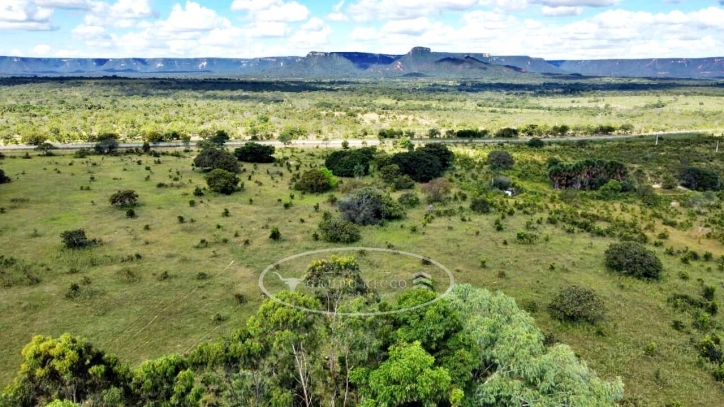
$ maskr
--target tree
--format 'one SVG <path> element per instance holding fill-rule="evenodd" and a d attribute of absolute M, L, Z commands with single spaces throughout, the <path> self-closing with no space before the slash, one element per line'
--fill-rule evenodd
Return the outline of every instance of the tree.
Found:
<path fill-rule="evenodd" d="M 438 138 L 441 134 L 440 130 L 436 128 L 433 128 L 428 130 L 428 138 Z"/>
<path fill-rule="evenodd" d="M 240 181 L 236 174 L 222 169 L 215 169 L 208 173 L 205 177 L 208 186 L 211 191 L 227 195 L 235 192 Z"/>
<path fill-rule="evenodd" d="M 527 143 L 528 146 L 532 148 L 541 148 L 545 147 L 545 143 L 542 139 L 538 138 L 531 138 Z"/>
<path fill-rule="evenodd" d="M 112 194 L 109 200 L 111 205 L 121 207 L 133 206 L 137 205 L 139 196 L 135 191 L 131 190 L 125 190 L 121 191 L 117 191 L 116 193 Z"/>
<path fill-rule="evenodd" d="M 38 146 L 44 143 L 47 139 L 47 137 L 39 134 L 37 133 L 27 133 L 22 136 L 21 139 L 24 144 Z"/>
<path fill-rule="evenodd" d="M 43 142 L 36 147 L 36 150 L 40 151 L 44 156 L 51 156 L 53 155 L 52 151 L 56 148 L 53 144 L 47 142 Z"/>
<path fill-rule="evenodd" d="M 391 220 L 403 218 L 405 214 L 404 209 L 399 203 L 395 201 L 388 195 L 376 189 L 369 187 L 357 190 L 351 195 L 339 201 L 338 206 L 343 219 L 359 225 L 364 225 L 377 224 L 384 220 Z"/>
<path fill-rule="evenodd" d="M 103 393 L 115 389 L 126 395 L 130 372 L 127 367 L 121 364 L 116 357 L 109 355 L 98 349 L 84 339 L 65 334 L 57 338 L 46 336 L 36 336 L 22 349 L 23 363 L 13 383 L 8 390 L 14 407 L 32 407 L 45 404 L 55 399 L 67 400 L 76 403 L 83 403 L 90 400 L 102 401 Z"/>
<path fill-rule="evenodd" d="M 605 312 L 605 307 L 603 302 L 593 290 L 575 285 L 561 289 L 548 306 L 549 311 L 552 317 L 560 321 L 585 322 L 595 324 L 603 319 Z"/>
<path fill-rule="evenodd" d="M 215 147 L 209 147 L 203 149 L 194 159 L 194 165 L 199 168 L 209 171 L 215 169 L 222 169 L 229 172 L 235 173 L 239 173 L 239 165 L 237 160 L 234 155 L 222 149 Z"/>
<path fill-rule="evenodd" d="M 700 191 L 718 191 L 721 187 L 721 182 L 719 174 L 715 171 L 710 169 L 694 167 L 688 167 L 681 172 L 680 177 L 683 186 L 690 189 Z"/>
<path fill-rule="evenodd" d="M 119 145 L 117 139 L 117 135 L 113 133 L 101 133 L 96 138 L 97 142 L 94 147 L 95 151 L 99 154 L 113 154 L 118 149 Z"/>
<path fill-rule="evenodd" d="M 314 168 L 306 171 L 302 175 L 299 180 L 295 185 L 295 189 L 312 193 L 319 193 L 329 191 L 332 187 L 330 180 L 322 170 Z"/>
<path fill-rule="evenodd" d="M 491 151 L 488 155 L 487 161 L 490 166 L 495 169 L 508 169 L 512 168 L 514 164 L 514 160 L 511 154 L 506 151 L 500 150 Z"/>
<path fill-rule="evenodd" d="M 224 145 L 225 143 L 229 141 L 230 137 L 228 133 L 224 130 L 220 129 L 221 130 L 216 130 L 216 131 L 213 136 L 208 139 L 210 142 L 220 147 Z"/>
<path fill-rule="evenodd" d="M 1 168 L 0 170 L 0 184 L 8 183 L 11 182 L 11 178 L 7 176 L 3 170 Z"/>
<path fill-rule="evenodd" d="M 448 370 L 438 367 L 434 367 L 435 359 L 423 349 L 420 343 L 416 341 L 411 344 L 405 344 L 393 345 L 389 350 L 389 358 L 376 369 L 368 372 L 364 369 L 353 370 L 353 381 L 361 386 L 362 400 L 360 406 L 382 406 L 391 407 L 405 405 L 418 405 L 429 407 L 437 406 L 440 402 L 445 401 L 450 390 L 451 380 Z"/>
<path fill-rule="evenodd" d="M 155 360 L 146 361 L 137 369 L 133 373 L 131 386 L 134 396 L 138 401 L 138 405 L 166 407 L 177 406 L 191 406 L 186 402 L 193 386 L 193 380 L 194 376 L 186 359 L 179 355 L 167 355 Z"/>
<path fill-rule="evenodd" d="M 97 239 L 88 239 L 84 230 L 82 229 L 75 230 L 70 230 L 62 232 L 61 235 L 62 240 L 66 248 L 73 249 L 85 248 L 94 244 L 97 243 Z"/>
<path fill-rule="evenodd" d="M 443 201 L 452 189 L 452 184 L 445 178 L 436 178 L 427 183 L 421 185 L 421 190 L 426 196 L 428 203 L 439 202 Z"/>
<path fill-rule="evenodd" d="M 492 205 L 489 200 L 483 197 L 476 197 L 471 200 L 470 207 L 471 210 L 477 213 L 489 213 L 492 209 Z"/>
<path fill-rule="evenodd" d="M 443 174 L 444 170 L 437 156 L 426 153 L 420 149 L 412 152 L 405 152 L 394 154 L 390 159 L 390 163 L 398 166 L 401 173 L 409 176 L 416 182 L 428 182 L 433 179 L 439 177 Z"/>
<path fill-rule="evenodd" d="M 431 143 L 424 146 L 418 149 L 418 151 L 437 157 L 443 170 L 443 171 L 447 171 L 454 163 L 455 157 L 454 153 L 450 151 L 447 145 L 440 143 Z"/>
<path fill-rule="evenodd" d="M 607 267 L 617 272 L 633 276 L 642 279 L 659 279 L 663 269 L 663 264 L 653 251 L 647 249 L 643 245 L 633 242 L 628 242 L 624 243 L 614 243 L 609 246 L 605 253 L 605 262 Z"/>
<path fill-rule="evenodd" d="M 318 226 L 323 240 L 333 243 L 353 243 L 359 241 L 361 238 L 359 227 L 353 223 L 342 219 L 329 218 L 321 221 Z"/>
<path fill-rule="evenodd" d="M 376 147 L 365 147 L 357 149 L 350 149 L 334 151 L 325 159 L 325 167 L 332 171 L 336 176 L 345 177 L 354 177 L 360 175 L 360 165 L 362 168 L 362 175 L 368 174 L 370 164 L 374 158 L 376 151 Z"/>
<path fill-rule="evenodd" d="M 234 150 L 234 154 L 239 161 L 257 163 L 273 163 L 275 159 L 274 159 L 273 155 L 275 152 L 275 147 L 252 142 L 247 142 L 244 146 Z"/>

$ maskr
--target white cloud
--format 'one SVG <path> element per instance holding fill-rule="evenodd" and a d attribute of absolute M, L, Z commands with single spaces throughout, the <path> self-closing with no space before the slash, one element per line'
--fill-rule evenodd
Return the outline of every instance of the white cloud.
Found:
<path fill-rule="evenodd" d="M 563 16 L 575 16 L 583 14 L 583 7 L 561 6 L 556 7 L 542 6 L 542 14 L 545 16 L 550 16 L 554 17 Z"/>
<path fill-rule="evenodd" d="M 38 44 L 33 48 L 32 53 L 39 56 L 44 56 L 48 55 L 52 51 L 52 47 L 50 45 L 46 44 Z"/>
<path fill-rule="evenodd" d="M 300 4 L 294 1 L 278 5 L 273 5 L 266 9 L 256 11 L 253 17 L 258 21 L 294 22 L 305 21 L 309 15 L 309 11 L 306 6 Z"/>
<path fill-rule="evenodd" d="M 34 31 L 53 30 L 54 27 L 51 22 L 51 18 L 53 14 L 53 9 L 41 7 L 37 6 L 33 1 L 27 0 L 0 0 L 0 30 L 29 30 Z"/>
<path fill-rule="evenodd" d="M 94 4 L 89 0 L 34 0 L 34 3 L 38 6 L 47 8 L 60 9 L 90 9 Z"/>
<path fill-rule="evenodd" d="M 263 21 L 254 23 L 247 27 L 244 34 L 248 37 L 258 38 L 281 37 L 285 36 L 290 32 L 286 24 L 282 22 L 265 22 Z"/>
<path fill-rule="evenodd" d="M 479 0 L 359 0 L 347 8 L 347 12 L 355 21 L 392 20 L 403 20 L 440 14 L 445 11 L 461 11 L 469 9 L 477 4 Z"/>
<path fill-rule="evenodd" d="M 409 35 L 419 35 L 427 31 L 433 27 L 427 17 L 418 17 L 420 18 L 405 20 L 396 20 L 390 21 L 383 25 L 380 31 L 384 33 L 402 34 Z"/>
<path fill-rule="evenodd" d="M 341 22 L 348 21 L 349 19 L 345 14 L 341 12 L 342 8 L 345 4 L 345 0 L 341 0 L 341 1 L 334 5 L 333 8 L 333 12 L 326 16 L 328 20 L 333 21 Z"/>
<path fill-rule="evenodd" d="M 256 11 L 269 9 L 271 6 L 281 4 L 280 0 L 234 0 L 231 5 L 231 9 L 235 11 Z"/>
<path fill-rule="evenodd" d="M 173 6 L 171 13 L 166 21 L 159 22 L 157 28 L 170 32 L 199 31 L 208 31 L 217 28 L 222 28 L 232 26 L 228 19 L 218 16 L 214 10 L 204 7 L 197 3 L 187 0 L 185 8 L 178 4 Z"/>
<path fill-rule="evenodd" d="M 589 7 L 605 7 L 612 6 L 618 4 L 620 0 L 532 0 L 531 3 L 545 6 L 554 7 L 578 7 L 582 6 Z"/>

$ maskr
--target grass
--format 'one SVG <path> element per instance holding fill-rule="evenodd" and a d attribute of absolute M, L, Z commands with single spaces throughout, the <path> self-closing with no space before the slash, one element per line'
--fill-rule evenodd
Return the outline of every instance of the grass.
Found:
<path fill-rule="evenodd" d="M 256 310 L 263 296 L 257 284 L 260 272 L 269 264 L 295 253 L 335 246 L 311 239 L 324 210 L 335 212 L 326 195 L 304 195 L 289 188 L 290 171 L 283 169 L 283 176 L 266 174 L 273 164 L 244 165 L 244 190 L 228 196 L 207 193 L 201 197 L 192 196 L 195 186 L 205 187 L 202 174 L 191 169 L 191 153 L 163 157 L 133 156 L 75 158 L 70 154 L 22 159 L 13 152 L 0 165 L 14 181 L 0 186 L 0 246 L 3 254 L 30 264 L 41 283 L 0 288 L 0 383 L 9 383 L 19 366 L 21 348 L 34 334 L 57 335 L 68 332 L 89 338 L 96 345 L 134 364 L 169 353 L 183 353 L 198 343 L 231 332 Z M 641 400 L 646 405 L 662 405 L 679 399 L 689 406 L 711 406 L 721 402 L 721 387 L 700 364 L 689 339 L 698 334 L 678 332 L 670 327 L 674 318 L 689 322 L 686 315 L 671 308 L 666 301 L 673 292 L 699 296 L 699 280 L 720 287 L 716 295 L 721 302 L 723 275 L 713 262 L 692 262 L 689 266 L 655 247 L 666 268 L 661 282 L 646 282 L 619 276 L 605 270 L 603 252 L 617 239 L 565 232 L 562 227 L 534 221 L 549 216 L 548 209 L 526 216 L 521 209 L 503 219 L 504 231 L 496 231 L 493 224 L 499 213 L 479 215 L 466 210 L 463 216 L 439 216 L 426 226 L 422 225 L 426 204 L 422 204 L 401 221 L 363 228 L 361 246 L 399 249 L 428 256 L 449 267 L 457 281 L 504 292 L 531 310 L 541 330 L 570 345 L 603 378 L 623 377 L 628 398 Z M 527 189 L 525 194 L 508 200 L 509 204 L 530 200 L 553 207 L 566 207 L 536 170 L 528 172 L 520 168 L 538 168 L 550 154 L 570 159 L 590 155 L 613 156 L 642 151 L 652 140 L 593 143 L 581 148 L 569 143 L 533 150 L 521 145 L 504 146 L 517 158 L 516 168 L 508 174 Z M 604 299 L 608 311 L 605 321 L 597 327 L 564 324 L 551 319 L 545 309 L 553 294 L 570 283 L 592 287 Z M 695 237 L 696 226 L 705 224 L 708 216 L 721 216 L 721 209 L 707 209 L 698 214 L 683 206 L 671 213 L 680 219 L 692 219 L 695 226 L 684 231 L 664 226 L 656 219 L 650 237 L 667 228 L 672 235 L 664 245 L 723 255 L 722 242 Z M 721 169 L 721 158 L 710 153 L 706 140 L 679 138 L 677 146 L 662 152 L 664 156 L 628 162 L 654 175 L 673 159 L 672 154 L 692 154 Z M 651 211 L 628 199 L 622 211 L 620 203 L 585 199 L 577 209 L 618 215 L 644 221 Z M 59 236 L 64 230 L 84 228 L 89 238 L 99 238 L 103 243 L 88 250 L 64 250 Z M 125 210 L 112 207 L 107 198 L 120 189 L 134 189 L 141 198 L 134 218 L 126 218 Z M 284 149 L 276 155 L 294 156 L 304 169 L 321 162 L 321 151 Z M 532 220 L 541 238 L 535 245 L 517 244 L 516 233 L 526 229 L 526 221 Z M 472 171 L 458 170 L 448 176 L 470 193 Z M 458 147 L 456 153 L 483 158 L 493 146 Z M 394 259 L 373 256 L 369 263 L 401 268 Z M 73 283 L 79 284 L 82 295 L 70 300 L 65 295 Z M 470 199 L 436 206 L 438 208 L 467 207 Z M 278 227 L 283 237 L 278 243 L 268 238 L 272 227 Z M 653 357 L 643 351 L 653 341 L 659 346 Z M 684 270 L 691 276 L 687 282 L 677 276 Z M 481 179 L 487 179 L 490 170 L 479 170 Z M 159 182 L 178 186 L 157 188 Z M 247 301 L 238 302 L 238 293 Z M 293 202 L 286 210 L 283 202 Z"/>

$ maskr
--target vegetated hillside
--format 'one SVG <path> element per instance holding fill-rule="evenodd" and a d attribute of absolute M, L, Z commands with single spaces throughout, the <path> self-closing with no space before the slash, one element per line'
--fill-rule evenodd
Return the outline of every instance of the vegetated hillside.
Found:
<path fill-rule="evenodd" d="M 686 59 L 682 58 L 666 59 L 621 59 L 548 61 L 566 72 L 594 76 L 652 77 L 687 78 L 724 78 L 724 58 L 718 58 L 708 58 Z"/>

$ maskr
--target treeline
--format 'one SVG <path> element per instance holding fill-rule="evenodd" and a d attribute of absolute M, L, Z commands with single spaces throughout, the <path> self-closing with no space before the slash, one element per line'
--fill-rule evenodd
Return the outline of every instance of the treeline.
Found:
<path fill-rule="evenodd" d="M 500 128 L 494 131 L 489 129 L 448 129 L 443 132 L 436 128 L 430 129 L 422 136 L 429 138 L 461 138 L 466 139 L 489 138 L 513 138 L 521 136 L 532 137 L 550 137 L 583 136 L 626 134 L 633 134 L 635 129 L 632 124 L 624 124 L 617 126 L 607 124 L 595 125 L 585 125 L 569 126 L 564 124 L 551 126 L 543 124 L 528 124 L 518 128 L 506 127 Z M 400 129 L 380 129 L 377 136 L 381 139 L 393 139 L 405 137 L 414 138 L 416 133 L 408 130 L 404 131 Z"/>
<path fill-rule="evenodd" d="M 621 381 L 606 382 L 597 377 L 565 344 L 544 345 L 544 337 L 533 324 L 533 319 L 517 307 L 513 298 L 464 285 L 456 285 L 445 299 L 414 309 L 437 298 L 433 292 L 422 289 L 409 290 L 387 303 L 366 290 L 338 292 L 349 300 L 345 301 L 297 292 L 281 292 L 278 297 L 298 309 L 267 299 L 243 327 L 221 339 L 200 345 L 185 355 L 168 355 L 144 362 L 135 370 L 87 341 L 66 334 L 58 338 L 37 336 L 22 350 L 23 362 L 12 384 L 0 396 L 0 407 L 75 406 L 177 407 L 212 406 L 302 407 L 337 405 L 358 406 L 482 406 L 519 407 L 522 400 L 534 400 L 541 405 L 615 406 L 624 393 Z M 353 257 L 312 262 L 305 278 L 318 280 L 357 274 L 358 265 Z M 326 310 L 325 298 L 352 316 L 338 317 L 308 312 L 303 309 Z M 387 311 L 375 317 L 354 316 L 355 312 Z"/>
<path fill-rule="evenodd" d="M 588 159 L 568 164 L 555 161 L 549 162 L 549 177 L 555 189 L 561 189 L 597 190 L 609 182 L 613 180 L 620 182 L 626 178 L 628 172 L 626 166 L 621 162 L 595 159 Z"/>

